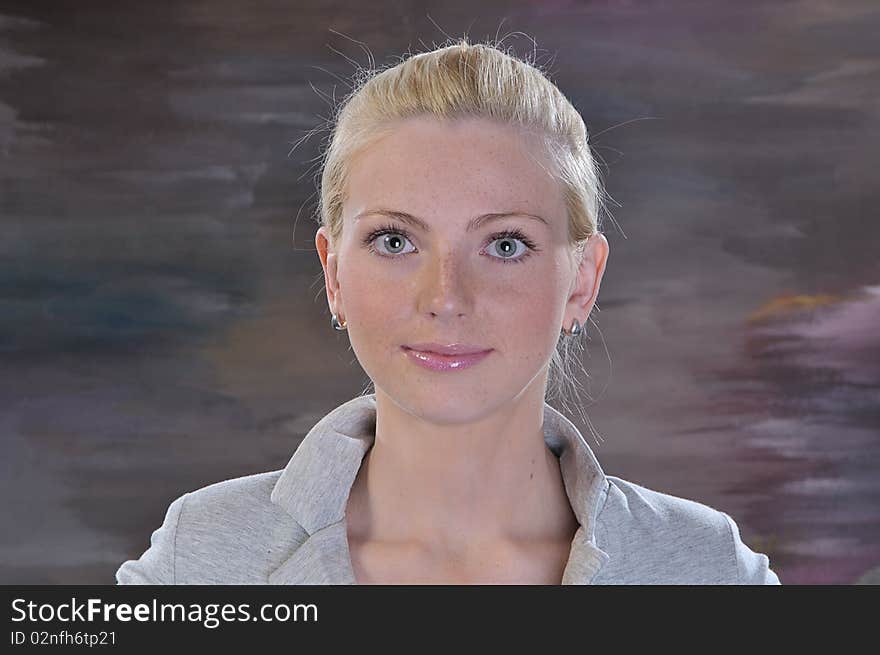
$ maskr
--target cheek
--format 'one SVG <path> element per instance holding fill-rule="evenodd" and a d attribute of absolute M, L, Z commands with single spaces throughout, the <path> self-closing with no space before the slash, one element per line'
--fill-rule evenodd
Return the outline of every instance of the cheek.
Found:
<path fill-rule="evenodd" d="M 388 279 L 362 274 L 355 274 L 345 281 L 343 297 L 346 310 L 350 316 L 357 317 L 358 329 L 371 334 L 371 340 L 382 341 L 383 335 L 390 338 L 393 334 L 389 328 L 399 322 L 406 313 L 406 309 L 411 302 L 408 290 L 403 285 L 390 284 Z"/>
<path fill-rule="evenodd" d="M 546 287 L 543 293 L 533 293 L 523 297 L 523 301 L 517 312 L 517 319 L 521 327 L 518 331 L 521 343 L 532 343 L 532 350 L 538 344 L 544 343 L 546 348 L 555 347 L 557 331 L 555 325 L 557 321 L 555 317 L 558 303 L 555 297 Z"/>
<path fill-rule="evenodd" d="M 534 267 L 525 275 L 513 276 L 503 281 L 499 279 L 498 283 L 486 292 L 487 297 L 492 299 L 490 313 L 494 322 L 506 325 L 503 338 L 509 343 L 517 345 L 516 350 L 524 351 L 535 350 L 537 345 L 542 343 L 551 348 L 555 347 L 556 341 L 561 324 L 564 291 L 556 267 L 549 265 L 545 267 Z"/>

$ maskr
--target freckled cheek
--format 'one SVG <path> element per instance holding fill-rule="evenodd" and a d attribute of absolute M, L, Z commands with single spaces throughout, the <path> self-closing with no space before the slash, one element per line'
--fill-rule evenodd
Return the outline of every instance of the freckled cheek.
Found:
<path fill-rule="evenodd" d="M 540 343 L 549 344 L 544 348 L 555 346 L 555 317 L 559 311 L 558 302 L 558 295 L 552 285 L 544 283 L 533 283 L 527 280 L 520 280 L 516 285 L 498 285 L 495 289 L 488 291 L 486 297 L 493 300 L 484 304 L 486 320 L 491 320 L 500 342 L 508 352 L 528 352 L 541 350 Z"/>
<path fill-rule="evenodd" d="M 358 330 L 371 333 L 371 338 L 380 341 L 385 337 L 399 336 L 394 333 L 394 326 L 399 324 L 412 300 L 406 288 L 383 281 L 375 280 L 367 276 L 353 277 L 344 295 L 347 312 L 358 324 Z"/>
<path fill-rule="evenodd" d="M 519 331 L 523 341 L 536 345 L 547 341 L 549 332 L 553 332 L 554 315 L 557 310 L 553 297 L 548 293 L 529 296 L 519 310 L 519 320 L 523 328 Z"/>

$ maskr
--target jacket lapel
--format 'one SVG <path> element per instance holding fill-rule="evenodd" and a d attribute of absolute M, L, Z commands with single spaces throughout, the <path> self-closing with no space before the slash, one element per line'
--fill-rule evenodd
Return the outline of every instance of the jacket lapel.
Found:
<path fill-rule="evenodd" d="M 597 572 L 609 561 L 610 556 L 587 538 L 585 527 L 581 526 L 577 531 L 573 540 L 569 558 L 563 573 L 562 585 L 590 585 Z"/>
<path fill-rule="evenodd" d="M 290 558 L 268 576 L 268 583 L 274 585 L 354 585 L 356 581 L 351 565 L 351 559 L 348 547 L 345 522 L 341 521 L 320 529 L 310 536 L 297 549 Z"/>
<path fill-rule="evenodd" d="M 375 435 L 375 396 L 357 397 L 341 405 L 322 418 L 308 433 L 297 448 L 272 491 L 271 501 L 288 512 L 309 535 L 287 560 L 268 575 L 268 583 L 278 585 L 307 584 L 356 584 L 348 544 L 345 511 L 350 491 L 365 455 L 372 445 Z"/>

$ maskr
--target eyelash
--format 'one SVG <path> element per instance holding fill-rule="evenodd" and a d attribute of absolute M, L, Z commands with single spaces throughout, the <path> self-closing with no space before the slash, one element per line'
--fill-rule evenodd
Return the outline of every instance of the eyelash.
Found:
<path fill-rule="evenodd" d="M 528 249 L 524 254 L 515 259 L 511 259 L 496 257 L 491 258 L 500 260 L 502 264 L 509 264 L 522 263 L 531 256 L 533 252 L 541 251 L 523 232 L 515 228 L 501 231 L 490 236 L 489 243 L 495 240 L 505 238 L 513 238 L 522 241 Z M 388 234 L 398 234 L 408 239 L 412 239 L 405 229 L 397 227 L 392 224 L 388 224 L 379 227 L 370 232 L 363 240 L 363 244 L 374 254 L 385 259 L 398 260 L 403 259 L 403 255 L 386 255 L 377 251 L 372 243 L 379 237 Z"/>

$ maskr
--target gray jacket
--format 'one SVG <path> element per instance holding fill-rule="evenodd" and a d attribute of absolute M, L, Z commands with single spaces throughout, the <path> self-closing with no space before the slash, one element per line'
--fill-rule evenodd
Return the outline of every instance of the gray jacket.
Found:
<path fill-rule="evenodd" d="M 373 442 L 376 420 L 375 393 L 351 399 L 326 415 L 307 434 L 284 469 L 219 482 L 178 497 L 169 506 L 162 525 L 152 533 L 150 546 L 138 559 L 125 561 L 116 572 L 118 584 L 356 584 L 349 552 L 345 512 L 348 496 L 362 461 Z M 576 426 L 558 411 L 544 403 L 544 441 L 559 459 L 566 492 L 580 524 L 574 537 L 561 584 L 781 584 L 766 555 L 752 551 L 741 539 L 738 527 L 728 514 L 694 501 L 658 492 L 613 476 L 606 476 Z"/>

